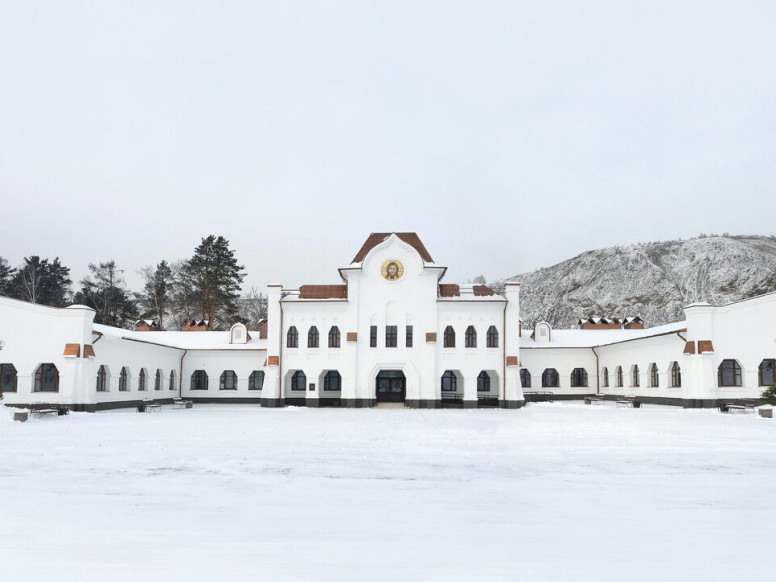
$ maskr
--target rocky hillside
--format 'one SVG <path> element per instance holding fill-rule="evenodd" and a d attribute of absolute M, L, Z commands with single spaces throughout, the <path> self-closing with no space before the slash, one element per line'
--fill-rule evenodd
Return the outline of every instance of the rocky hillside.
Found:
<path fill-rule="evenodd" d="M 489 284 L 501 293 L 505 281 L 518 281 L 521 285 L 521 313 L 524 324 L 530 326 L 543 319 L 560 328 L 575 327 L 579 316 L 641 316 L 649 327 L 683 319 L 682 306 L 696 301 L 723 304 L 776 290 L 776 238 L 757 236 L 707 236 L 694 239 L 640 244 L 589 251 L 556 265 Z"/>

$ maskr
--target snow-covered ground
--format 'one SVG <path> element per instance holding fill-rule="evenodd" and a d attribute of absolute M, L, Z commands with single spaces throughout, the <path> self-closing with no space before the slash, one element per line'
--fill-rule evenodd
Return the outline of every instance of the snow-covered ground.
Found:
<path fill-rule="evenodd" d="M 266 409 L 216 405 L 143 414 L 128 411 L 36 419 L 23 424 L 0 418 L 0 579 L 9 581 L 348 580 L 672 581 L 764 580 L 773 575 L 772 554 L 776 538 L 776 420 L 711 411 L 653 407 L 638 410 L 568 404 L 545 404 L 517 410 Z"/>

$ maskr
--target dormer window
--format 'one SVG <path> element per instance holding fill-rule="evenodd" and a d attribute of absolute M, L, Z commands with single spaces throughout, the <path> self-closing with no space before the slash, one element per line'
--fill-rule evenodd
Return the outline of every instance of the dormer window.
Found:
<path fill-rule="evenodd" d="M 248 335 L 247 328 L 244 324 L 240 323 L 236 323 L 231 327 L 230 332 L 230 344 L 243 344 L 247 343 L 248 339 Z"/>

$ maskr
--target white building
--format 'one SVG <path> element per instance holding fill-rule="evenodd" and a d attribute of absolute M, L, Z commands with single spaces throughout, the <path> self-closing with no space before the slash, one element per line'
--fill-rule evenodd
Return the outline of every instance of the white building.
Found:
<path fill-rule="evenodd" d="M 138 405 L 147 398 L 166 403 L 179 396 L 197 402 L 250 402 L 270 406 L 294 405 L 363 407 L 391 403 L 410 407 L 483 406 L 519 407 L 537 391 L 551 391 L 555 398 L 581 398 L 593 394 L 637 396 L 638 400 L 694 407 L 716 406 L 719 401 L 758 397 L 765 386 L 773 384 L 776 364 L 776 292 L 718 308 L 702 303 L 686 307 L 686 321 L 642 330 L 639 319 L 579 321 L 581 329 L 555 330 L 544 322 L 524 331 L 519 317 L 519 285 L 508 283 L 503 297 L 483 285 L 455 285 L 441 282 L 447 268 L 437 265 L 415 233 L 372 233 L 350 264 L 338 270 L 342 283 L 335 285 L 304 285 L 297 290 L 270 285 L 266 334 L 236 323 L 229 332 L 190 331 L 172 332 L 124 330 L 93 324 L 94 312 L 86 307 L 50 308 L 0 297 L 0 369 L 4 402 L 15 406 L 44 401 L 82 411 Z"/>

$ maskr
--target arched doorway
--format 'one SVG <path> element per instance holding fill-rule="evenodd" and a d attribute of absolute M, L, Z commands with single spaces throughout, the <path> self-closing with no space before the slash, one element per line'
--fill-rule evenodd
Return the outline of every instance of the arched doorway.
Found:
<path fill-rule="evenodd" d="M 377 403 L 403 403 L 406 396 L 406 379 L 402 371 L 398 370 L 381 370 L 376 378 L 376 399 Z"/>

